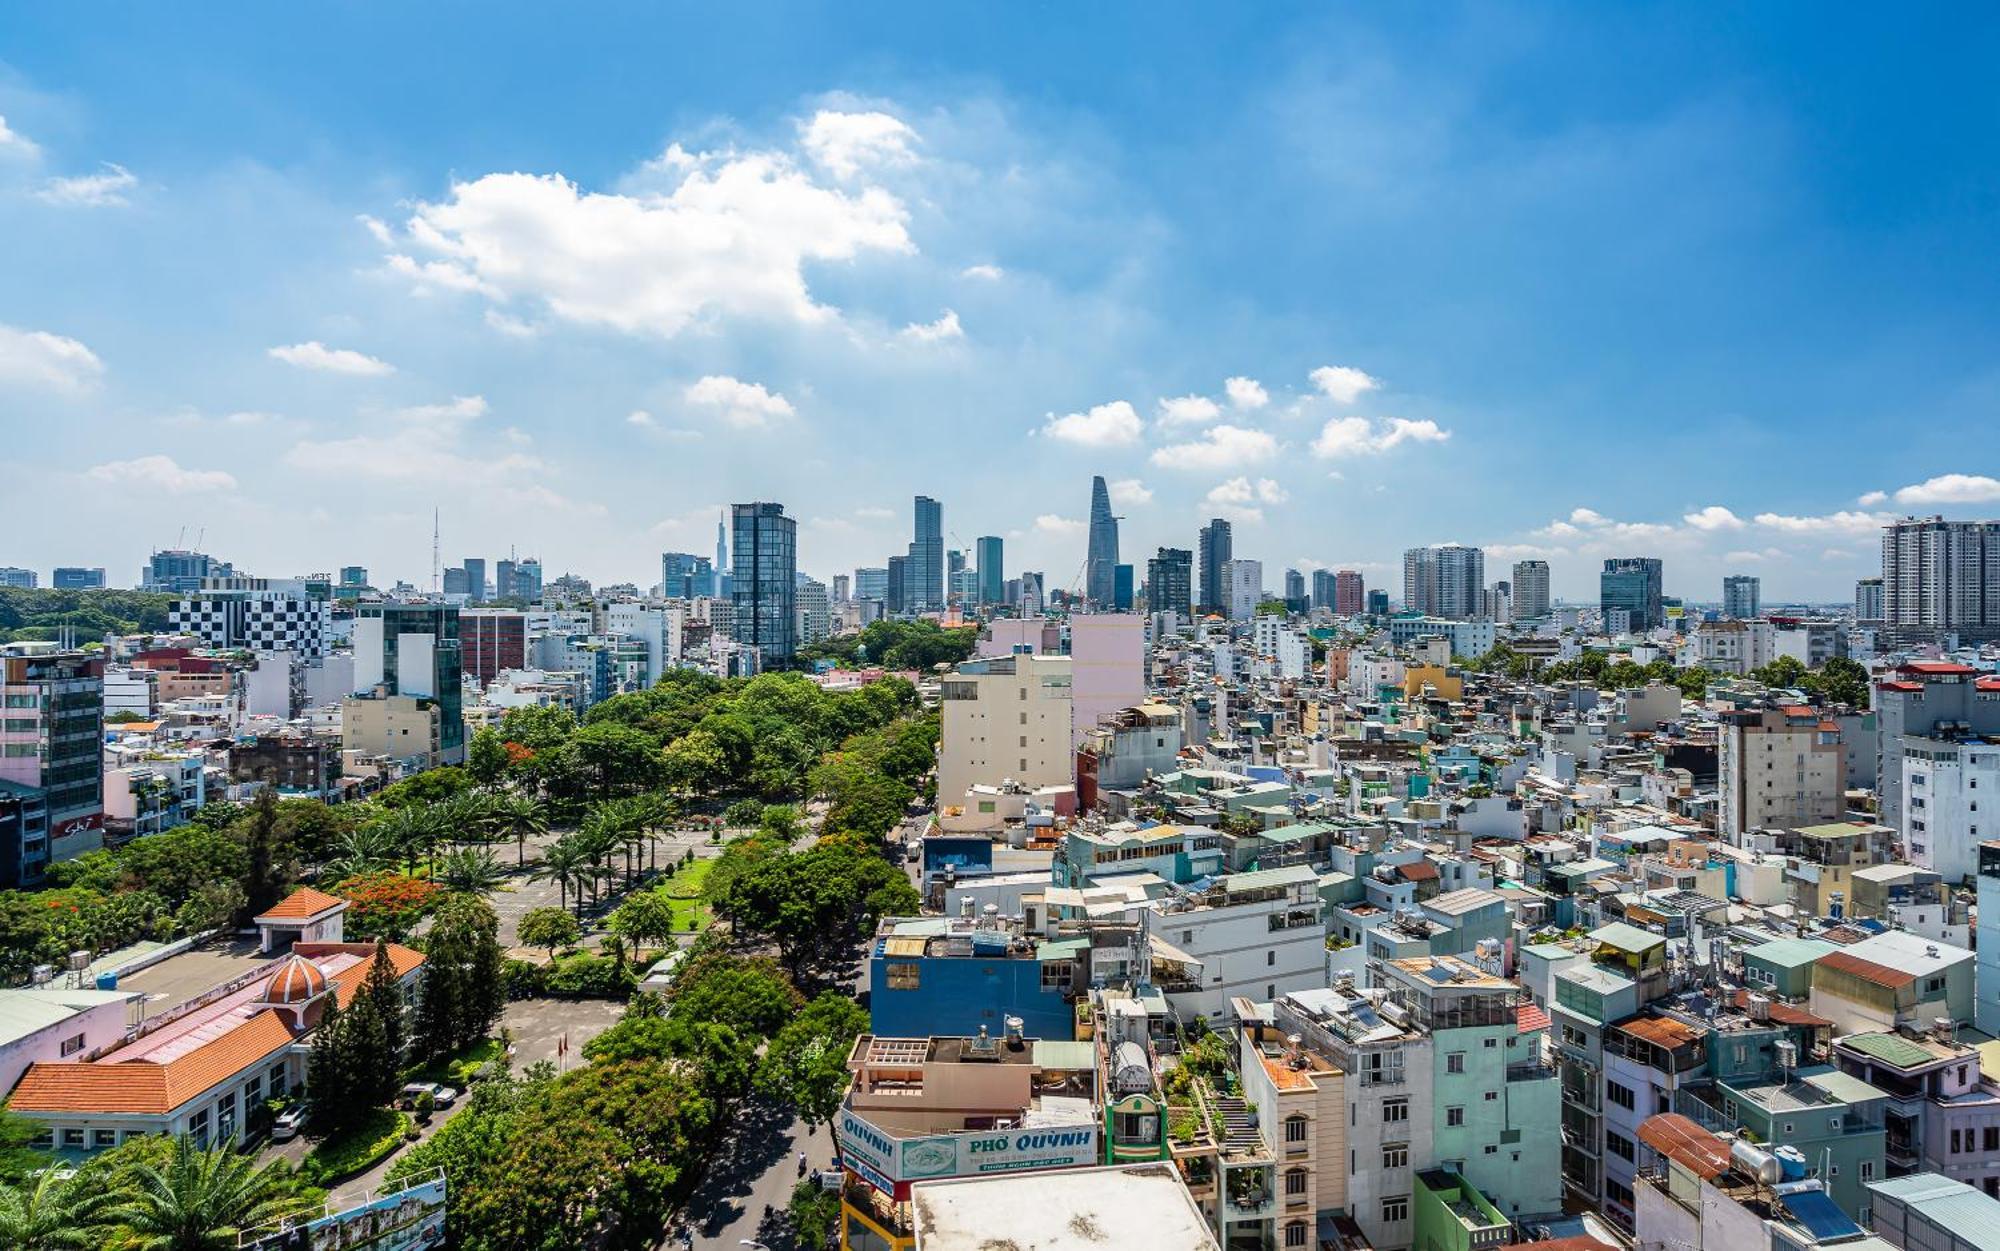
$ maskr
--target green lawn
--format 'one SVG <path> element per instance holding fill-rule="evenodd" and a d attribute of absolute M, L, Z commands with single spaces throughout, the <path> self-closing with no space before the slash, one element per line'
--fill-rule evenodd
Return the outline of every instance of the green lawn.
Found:
<path fill-rule="evenodd" d="M 472 1079 L 472 1075 L 485 1064 L 501 1055 L 503 1045 L 496 1039 L 484 1039 L 451 1056 L 441 1058 L 407 1070 L 404 1074 L 404 1082 L 432 1082 L 445 1085 L 464 1093 Z"/>
<path fill-rule="evenodd" d="M 371 1109 L 355 1126 L 324 1138 L 310 1150 L 301 1165 L 301 1174 L 317 1185 L 330 1184 L 363 1172 L 384 1160 L 401 1146 L 412 1121 L 405 1113 L 388 1108 Z"/>
<path fill-rule="evenodd" d="M 672 911 L 674 929 L 677 934 L 695 932 L 705 928 L 712 918 L 709 909 L 700 902 L 702 887 L 715 862 L 708 859 L 698 859 L 691 864 L 680 868 L 656 889 L 668 897 Z"/>

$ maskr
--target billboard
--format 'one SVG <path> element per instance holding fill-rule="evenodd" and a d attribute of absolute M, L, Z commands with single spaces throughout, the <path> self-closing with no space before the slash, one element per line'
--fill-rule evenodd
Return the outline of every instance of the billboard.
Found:
<path fill-rule="evenodd" d="M 941 1178 L 975 1176 L 1028 1170 L 1091 1166 L 1098 1163 L 1098 1126 L 1093 1122 L 1068 1125 L 968 1131 L 903 1138 L 884 1131 L 850 1111 L 842 1111 L 839 1127 L 842 1156 L 862 1178 L 888 1193 L 908 1182 Z"/>
<path fill-rule="evenodd" d="M 440 1174 L 345 1209 L 275 1231 L 246 1234 L 239 1247 L 259 1251 L 424 1251 L 445 1246 L 446 1182 Z"/>

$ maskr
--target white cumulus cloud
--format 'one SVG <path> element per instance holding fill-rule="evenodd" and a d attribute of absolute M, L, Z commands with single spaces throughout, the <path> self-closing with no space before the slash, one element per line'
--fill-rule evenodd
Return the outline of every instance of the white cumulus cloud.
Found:
<path fill-rule="evenodd" d="M 1737 530 L 1744 527 L 1745 522 L 1725 506 L 1713 505 L 1683 515 L 1683 521 L 1695 529 L 1703 531 Z"/>
<path fill-rule="evenodd" d="M 809 263 L 851 261 L 867 253 L 913 253 L 904 205 L 881 187 L 864 186 L 852 191 L 821 182 L 786 151 L 690 153 L 675 144 L 641 172 L 646 188 L 624 193 L 586 191 L 559 174 L 495 173 L 454 184 L 445 200 L 419 204 L 398 236 L 405 250 L 390 255 L 389 265 L 426 287 L 439 286 L 479 292 L 498 302 L 535 302 L 566 321 L 667 338 L 729 316 L 818 324 L 838 315 L 812 298 L 803 272 Z M 861 149 L 827 131 L 818 140 L 824 160 L 860 160 Z"/>
<path fill-rule="evenodd" d="M 5 117 L 0 115 L 0 156 L 10 156 L 31 159 L 39 155 L 38 145 L 21 133 L 10 128 Z"/>
<path fill-rule="evenodd" d="M 271 347 L 267 352 L 270 357 L 299 368 L 355 376 L 383 376 L 394 372 L 394 367 L 384 361 L 350 349 L 329 348 L 320 341 L 315 340 L 297 344 Z"/>
<path fill-rule="evenodd" d="M 1128 446 L 1139 441 L 1142 425 L 1136 411 L 1128 401 L 1118 400 L 1094 406 L 1085 412 L 1060 415 L 1048 414 L 1040 431 L 1047 437 L 1087 447 L 1102 448 Z"/>
<path fill-rule="evenodd" d="M 1279 448 L 1276 438 L 1265 431 L 1225 423 L 1208 428 L 1194 441 L 1160 447 L 1151 454 L 1152 463 L 1166 468 L 1196 470 L 1224 470 L 1261 464 L 1276 458 Z"/>
<path fill-rule="evenodd" d="M 86 346 L 77 340 L 45 331 L 31 331 L 0 324 L 0 387 L 15 385 L 72 393 L 86 390 L 97 382 L 104 372 L 103 362 Z"/>
<path fill-rule="evenodd" d="M 1204 496 L 1204 509 L 1207 513 L 1242 522 L 1261 522 L 1264 518 L 1263 506 L 1283 504 L 1290 496 L 1274 479 L 1264 478 L 1253 480 L 1246 476 L 1241 476 L 1219 483 Z"/>
<path fill-rule="evenodd" d="M 1310 372 L 1309 378 L 1321 392 L 1336 403 L 1345 405 L 1353 403 L 1362 395 L 1380 388 L 1380 382 L 1362 370 L 1348 366 L 1322 366 Z"/>
<path fill-rule="evenodd" d="M 36 194 L 40 199 L 53 204 L 98 207 L 122 206 L 128 203 L 125 193 L 137 186 L 139 179 L 121 166 L 106 162 L 98 173 L 50 179 Z"/>
<path fill-rule="evenodd" d="M 974 264 L 961 270 L 961 277 L 990 281 L 997 281 L 1005 276 L 1005 271 L 1002 267 L 991 264 Z"/>
<path fill-rule="evenodd" d="M 1063 517 L 1055 514 L 1043 514 L 1036 517 L 1034 525 L 1037 531 L 1048 535 L 1069 536 L 1083 532 L 1087 527 L 1083 520 Z"/>
<path fill-rule="evenodd" d="M 116 487 L 147 489 L 179 494 L 233 489 L 237 484 L 232 474 L 219 470 L 203 470 L 184 468 L 167 455 L 151 455 L 133 459 L 109 462 L 92 467 L 84 475 L 93 481 Z"/>
<path fill-rule="evenodd" d="M 1895 494 L 1896 502 L 1906 505 L 1941 505 L 1989 502 L 2000 499 L 2000 480 L 1990 476 L 1950 473 L 1930 478 L 1923 482 L 1901 488 Z"/>
<path fill-rule="evenodd" d="M 1886 519 L 1882 514 L 1843 510 L 1831 514 L 1815 516 L 1786 515 L 1768 512 L 1757 514 L 1753 519 L 1757 525 L 1782 532 L 1794 534 L 1872 534 L 1880 531 Z"/>
<path fill-rule="evenodd" d="M 913 323 L 904 327 L 900 333 L 904 338 L 921 343 L 931 343 L 964 338 L 964 332 L 955 310 L 945 309 L 938 319 L 929 323 Z"/>
<path fill-rule="evenodd" d="M 1863 507 L 1876 507 L 1887 502 L 1889 497 L 1886 491 L 1874 490 L 1863 494 L 1857 500 L 1857 504 Z"/>
<path fill-rule="evenodd" d="M 1450 438 L 1450 432 L 1428 419 L 1414 420 L 1397 417 L 1375 422 L 1361 416 L 1329 418 L 1312 445 L 1313 453 L 1324 460 L 1384 453 L 1406 443 L 1444 442 Z"/>
<path fill-rule="evenodd" d="M 917 139 L 916 132 L 900 119 L 881 111 L 847 112 L 822 109 L 800 127 L 800 145 L 811 159 L 840 179 L 851 179 L 865 166 L 902 165 L 916 161 L 913 145 Z"/>
<path fill-rule="evenodd" d="M 793 416 L 795 407 L 781 394 L 770 391 L 761 384 L 742 381 L 728 375 L 708 375 L 689 385 L 684 392 L 684 399 L 691 406 L 705 410 L 738 428 L 755 428 L 764 426 L 773 420 Z"/>
<path fill-rule="evenodd" d="M 1158 401 L 1158 422 L 1163 425 L 1197 425 L 1216 420 L 1222 413 L 1221 407 L 1210 397 L 1193 394 L 1179 397 L 1163 398 Z"/>
<path fill-rule="evenodd" d="M 1112 480 L 1108 485 L 1108 494 L 1113 504 L 1120 506 L 1134 506 L 1150 503 L 1153 498 L 1153 491 L 1140 480 L 1135 478 Z"/>
<path fill-rule="evenodd" d="M 1254 411 L 1265 407 L 1269 402 L 1268 392 L 1257 380 L 1244 376 L 1234 376 L 1225 380 L 1225 393 L 1233 407 L 1245 411 Z"/>

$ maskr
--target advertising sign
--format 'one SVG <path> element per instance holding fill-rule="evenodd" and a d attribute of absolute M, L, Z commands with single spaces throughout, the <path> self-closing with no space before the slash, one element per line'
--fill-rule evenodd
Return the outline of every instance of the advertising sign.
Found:
<path fill-rule="evenodd" d="M 346 1209 L 273 1232 L 251 1235 L 238 1245 L 256 1251 L 425 1251 L 445 1245 L 446 1183 L 440 1175 Z"/>
<path fill-rule="evenodd" d="M 860 1176 L 885 1192 L 894 1193 L 901 1183 L 938 1178 L 970 1176 L 1037 1169 L 1086 1166 L 1097 1164 L 1097 1124 L 970 1131 L 902 1139 L 892 1136 L 850 1111 L 843 1111 L 840 1121 L 840 1143 L 844 1159 Z"/>

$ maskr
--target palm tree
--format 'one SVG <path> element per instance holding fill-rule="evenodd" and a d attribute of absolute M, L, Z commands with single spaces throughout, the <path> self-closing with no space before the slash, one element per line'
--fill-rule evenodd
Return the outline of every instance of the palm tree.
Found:
<path fill-rule="evenodd" d="M 427 859 L 434 848 L 440 824 L 426 805 L 410 805 L 387 812 L 376 824 L 383 836 L 393 844 L 404 861 L 407 871 L 414 874 L 417 860 L 420 855 Z"/>
<path fill-rule="evenodd" d="M 454 847 L 443 854 L 433 874 L 433 880 L 454 893 L 477 895 L 482 898 L 493 893 L 506 876 L 489 847 Z"/>
<path fill-rule="evenodd" d="M 104 1243 L 102 1232 L 93 1229 L 112 1196 L 99 1188 L 79 1181 L 76 1175 L 66 1177 L 52 1167 L 19 1187 L 0 1185 L 0 1245 L 25 1251 L 81 1251 Z"/>
<path fill-rule="evenodd" d="M 280 1178 L 274 1166 L 259 1170 L 252 1158 L 222 1146 L 208 1151 L 196 1146 L 188 1136 L 176 1138 L 171 1158 L 162 1166 L 138 1165 L 132 1174 L 132 1189 L 124 1202 L 106 1212 L 106 1218 L 132 1230 L 136 1251 L 219 1251 L 237 1246 L 240 1231 L 274 1221 L 296 1205 L 281 1196 Z"/>
<path fill-rule="evenodd" d="M 459 843 L 488 841 L 498 824 L 498 809 L 492 797 L 481 792 L 469 791 L 455 796 L 437 805 L 437 815 L 447 841 Z"/>
<path fill-rule="evenodd" d="M 561 904 L 568 907 L 568 890 L 573 883 L 578 888 L 576 914 L 581 921 L 582 907 L 582 885 L 584 870 L 589 857 L 575 834 L 558 838 L 544 853 L 540 868 L 533 873 L 535 880 L 557 880 L 561 893 Z"/>
<path fill-rule="evenodd" d="M 529 837 L 546 831 L 548 822 L 545 807 L 539 799 L 526 794 L 500 796 L 496 808 L 498 828 L 515 837 L 517 842 L 517 867 L 525 865 L 525 841 Z"/>
<path fill-rule="evenodd" d="M 400 847 L 385 823 L 378 822 L 362 826 L 343 835 L 333 856 L 322 869 L 322 881 L 336 882 L 345 878 L 376 871 L 394 864 L 400 853 Z"/>

